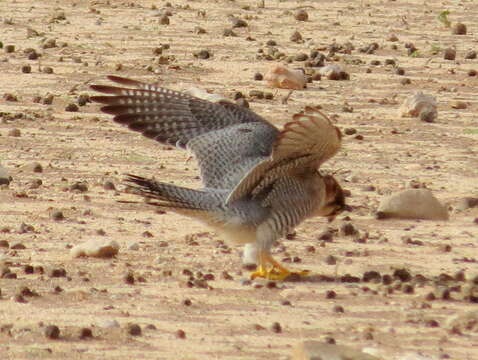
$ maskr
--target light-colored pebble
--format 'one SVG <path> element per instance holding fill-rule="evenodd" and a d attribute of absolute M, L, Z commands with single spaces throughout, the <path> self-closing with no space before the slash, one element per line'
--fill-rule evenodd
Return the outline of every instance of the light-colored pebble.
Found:
<path fill-rule="evenodd" d="M 274 65 L 265 75 L 264 79 L 269 87 L 274 88 L 280 88 L 287 89 L 300 90 L 304 89 L 307 80 L 305 76 L 302 71 L 298 70 L 293 70 L 286 67 L 282 65 Z"/>
<path fill-rule="evenodd" d="M 128 250 L 136 251 L 140 249 L 140 247 L 138 243 L 137 242 L 133 242 L 128 245 Z"/>
<path fill-rule="evenodd" d="M 448 220 L 449 217 L 447 208 L 436 199 L 430 190 L 426 189 L 409 189 L 391 195 L 383 199 L 382 200 L 377 210 L 381 217 L 388 218 L 416 219 L 435 220 Z"/>
<path fill-rule="evenodd" d="M 399 109 L 399 113 L 401 117 L 421 117 L 421 114 L 427 114 L 428 122 L 431 122 L 435 120 L 437 116 L 437 103 L 435 97 L 427 95 L 420 91 L 417 91 L 406 99 Z"/>
<path fill-rule="evenodd" d="M 375 356 L 369 355 L 351 347 L 332 344 L 325 343 L 317 341 L 307 340 L 309 341 L 303 341 L 299 343 L 294 347 L 292 355 L 292 360 L 365 360 L 380 360 L 380 358 Z"/>
<path fill-rule="evenodd" d="M 90 257 L 101 257 L 105 258 L 114 256 L 118 253 L 120 245 L 114 240 L 111 240 L 103 238 L 95 238 L 83 243 L 78 245 L 74 247 L 70 250 L 70 254 L 74 257 L 79 257 L 83 256 Z"/>

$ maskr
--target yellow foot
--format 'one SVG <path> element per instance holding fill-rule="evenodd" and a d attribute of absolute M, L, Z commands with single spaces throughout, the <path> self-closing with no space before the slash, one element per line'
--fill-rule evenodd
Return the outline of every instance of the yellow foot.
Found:
<path fill-rule="evenodd" d="M 310 273 L 310 272 L 306 270 L 302 271 L 290 271 L 283 267 L 282 266 L 278 267 L 274 266 L 268 269 L 263 266 L 259 266 L 257 270 L 251 274 L 251 279 L 260 278 L 264 278 L 270 280 L 277 280 L 281 281 L 289 279 L 299 279 L 303 277 L 307 277 Z"/>

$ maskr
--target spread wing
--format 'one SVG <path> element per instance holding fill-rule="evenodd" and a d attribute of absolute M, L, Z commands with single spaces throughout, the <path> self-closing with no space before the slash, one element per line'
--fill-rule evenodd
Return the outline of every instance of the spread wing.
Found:
<path fill-rule="evenodd" d="M 304 113 L 294 115 L 293 120 L 285 125 L 283 130 L 278 134 L 272 146 L 272 152 L 270 156 L 262 160 L 243 177 L 227 198 L 227 203 L 237 200 L 247 195 L 256 195 L 279 178 L 288 175 L 298 175 L 316 171 L 326 161 L 335 155 L 341 147 L 341 134 L 339 129 L 333 125 L 329 118 L 316 108 L 307 107 Z"/>
<path fill-rule="evenodd" d="M 111 81 L 123 85 L 122 87 L 105 85 L 92 85 L 91 89 L 114 96 L 93 96 L 90 100 L 107 105 L 100 109 L 106 113 L 114 115 L 114 121 L 127 126 L 132 130 L 140 132 L 145 136 L 159 142 L 185 148 L 189 140 L 205 133 L 238 124 L 257 122 L 267 123 L 264 119 L 250 110 L 227 101 L 220 101 L 216 103 L 205 100 L 183 93 L 163 88 L 155 84 L 148 84 L 133 80 L 116 76 L 107 76 Z"/>
<path fill-rule="evenodd" d="M 145 136 L 161 143 L 174 145 L 191 150 L 198 160 L 204 187 L 226 189 L 233 189 L 248 171 L 271 154 L 272 145 L 280 131 L 261 117 L 248 109 L 226 101 L 213 102 L 186 94 L 163 88 L 154 84 L 147 84 L 133 80 L 115 76 L 108 76 L 110 80 L 123 86 L 91 85 L 92 89 L 111 96 L 93 96 L 90 100 L 105 104 L 101 111 L 114 115 L 114 121 L 127 126 L 132 130 L 140 132 Z"/>

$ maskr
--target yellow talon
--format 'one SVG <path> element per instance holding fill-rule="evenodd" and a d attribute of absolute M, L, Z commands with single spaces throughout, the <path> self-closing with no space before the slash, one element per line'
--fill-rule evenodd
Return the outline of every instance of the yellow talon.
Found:
<path fill-rule="evenodd" d="M 309 276 L 310 272 L 306 270 L 296 272 L 290 271 L 284 267 L 271 257 L 270 254 L 265 253 L 261 253 L 259 257 L 259 265 L 256 271 L 251 274 L 251 279 L 259 278 L 264 278 L 270 280 L 278 280 L 282 281 L 287 279 L 290 277 L 304 277 Z M 268 267 L 268 264 L 273 265 Z"/>

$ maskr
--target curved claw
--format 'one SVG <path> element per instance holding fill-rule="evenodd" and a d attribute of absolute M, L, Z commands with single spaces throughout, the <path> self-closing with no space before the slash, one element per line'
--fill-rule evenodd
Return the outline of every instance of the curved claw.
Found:
<path fill-rule="evenodd" d="M 291 278 L 299 278 L 309 276 L 310 272 L 306 270 L 302 271 L 291 271 L 284 267 L 275 260 L 268 254 L 261 253 L 259 259 L 259 265 L 256 271 L 250 274 L 251 279 L 259 278 L 264 278 L 270 280 L 277 280 L 282 281 Z M 267 266 L 268 264 L 273 266 Z"/>

